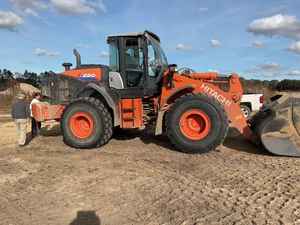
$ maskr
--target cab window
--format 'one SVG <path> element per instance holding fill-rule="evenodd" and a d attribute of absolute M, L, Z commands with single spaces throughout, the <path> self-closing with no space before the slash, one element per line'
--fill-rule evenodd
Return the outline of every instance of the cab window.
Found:
<path fill-rule="evenodd" d="M 124 57 L 125 65 L 125 72 L 127 87 L 136 87 L 140 85 L 141 85 L 142 80 L 144 72 L 144 58 L 143 49 L 139 47 L 137 38 L 127 38 L 125 42 Z"/>
<path fill-rule="evenodd" d="M 127 40 L 126 40 L 125 59 L 126 68 L 133 69 L 138 69 L 143 70 L 143 54 L 142 49 L 139 48 L 137 39 L 129 39 Z"/>
<path fill-rule="evenodd" d="M 109 47 L 109 65 L 110 71 L 117 72 L 119 71 L 119 51 L 117 46 L 116 43 L 111 43 Z"/>
<path fill-rule="evenodd" d="M 148 37 L 148 66 L 147 64 L 148 70 L 148 74 L 150 77 L 154 77 L 161 76 L 162 74 L 168 66 L 168 63 L 165 55 L 163 51 L 160 46 L 159 42 L 158 42 L 154 39 L 152 37 Z"/>
<path fill-rule="evenodd" d="M 155 77 L 156 75 L 154 67 L 153 69 L 153 64 L 155 64 L 156 58 L 155 54 L 155 50 L 152 44 L 149 44 L 148 47 L 148 75 L 151 77 Z"/>

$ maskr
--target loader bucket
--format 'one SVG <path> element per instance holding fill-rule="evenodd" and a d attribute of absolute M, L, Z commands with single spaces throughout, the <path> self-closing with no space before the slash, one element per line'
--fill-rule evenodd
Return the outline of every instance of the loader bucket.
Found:
<path fill-rule="evenodd" d="M 264 107 L 258 114 L 254 116 L 251 122 L 252 128 L 256 134 L 261 143 L 266 150 L 276 155 L 289 156 L 300 157 L 300 98 L 295 98 L 288 94 L 285 94 L 279 98 Z"/>

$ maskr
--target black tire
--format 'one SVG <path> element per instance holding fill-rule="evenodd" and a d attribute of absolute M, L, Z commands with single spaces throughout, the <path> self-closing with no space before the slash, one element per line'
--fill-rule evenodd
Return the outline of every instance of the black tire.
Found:
<path fill-rule="evenodd" d="M 172 144 L 179 150 L 183 152 L 190 153 L 205 153 L 213 150 L 223 142 L 227 134 L 228 128 L 229 126 L 227 117 L 222 106 L 214 99 L 204 95 L 193 95 L 189 94 L 182 97 L 177 100 L 173 105 L 170 110 L 167 114 L 166 119 L 166 129 L 167 135 Z M 186 112 L 190 110 L 198 110 L 198 109 L 204 112 L 208 116 L 210 120 L 211 128 L 206 136 L 200 140 L 192 140 L 185 136 L 182 132 L 179 124 L 181 116 Z"/>
<path fill-rule="evenodd" d="M 243 105 L 240 105 L 241 110 L 245 118 L 248 118 L 246 119 L 250 118 L 251 114 L 251 110 L 247 105 L 241 104 Z"/>
<path fill-rule="evenodd" d="M 90 97 L 86 97 L 77 99 L 68 105 L 64 111 L 62 118 L 61 127 L 63 135 L 63 139 L 66 144 L 72 147 L 77 148 L 84 148 L 82 149 L 99 147 L 105 144 L 109 141 L 112 136 L 113 130 L 112 121 L 112 117 L 107 108 L 101 101 L 95 98 Z M 93 130 L 91 135 L 86 138 L 79 138 L 75 136 L 71 129 L 70 121 L 72 116 L 77 113 L 87 113 L 92 118 L 93 122 Z"/>

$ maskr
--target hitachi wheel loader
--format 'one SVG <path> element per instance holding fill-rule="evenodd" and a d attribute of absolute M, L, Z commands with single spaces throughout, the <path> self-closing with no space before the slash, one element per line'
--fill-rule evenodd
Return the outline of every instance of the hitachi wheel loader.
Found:
<path fill-rule="evenodd" d="M 241 112 L 240 101 L 243 93 L 243 89 L 238 74 L 233 74 L 226 76 L 211 72 L 195 72 L 191 70 L 177 70 L 175 64 L 169 64 L 160 44 L 160 38 L 152 32 L 147 31 L 139 33 L 130 33 L 110 36 L 106 39 L 109 46 L 109 65 L 82 64 L 80 55 L 75 49 L 76 65 L 73 69 L 71 63 L 63 63 L 64 71 L 60 74 L 49 72 L 43 81 L 42 93 L 50 99 L 50 104 L 37 104 L 33 106 L 33 114 L 37 121 L 59 120 L 64 142 L 71 147 L 82 149 L 97 148 L 109 142 L 115 129 L 152 129 L 155 135 L 166 135 L 174 146 L 180 151 L 190 153 L 204 153 L 212 150 L 222 143 L 226 136 L 229 126 L 237 130 L 247 139 L 257 144 L 264 146 L 268 151 L 278 155 L 295 156 L 300 156 L 300 151 L 298 145 L 300 128 L 299 124 L 300 106 L 297 99 L 288 96 L 276 97 L 250 120 L 246 119 Z"/>

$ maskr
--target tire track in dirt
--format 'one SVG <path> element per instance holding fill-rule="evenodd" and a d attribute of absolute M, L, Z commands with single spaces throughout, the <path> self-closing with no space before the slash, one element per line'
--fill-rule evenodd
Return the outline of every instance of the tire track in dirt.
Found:
<path fill-rule="evenodd" d="M 249 153 L 221 147 L 217 151 L 204 155 L 187 155 L 169 150 L 166 143 L 153 143 L 151 139 L 148 144 L 138 138 L 130 140 L 113 140 L 99 151 L 75 151 L 63 145 L 60 137 L 45 137 L 37 139 L 21 153 L 7 149 L 0 150 L 1 158 L 7 160 L 17 158 L 22 160 L 10 163 L 8 168 L 0 159 L 0 171 L 18 174 L 24 168 L 28 169 L 29 175 L 17 180 L 13 183 L 6 182 L 1 184 L 0 205 L 0 217 L 4 218 L 5 224 L 16 224 L 17 219 L 24 224 L 50 224 L 68 224 L 74 217 L 79 210 L 95 210 L 100 217 L 102 224 L 112 225 L 141 224 L 162 224 L 166 225 L 181 224 L 189 225 L 202 224 L 268 224 L 272 225 L 281 224 L 300 224 L 300 161 L 296 159 Z"/>

